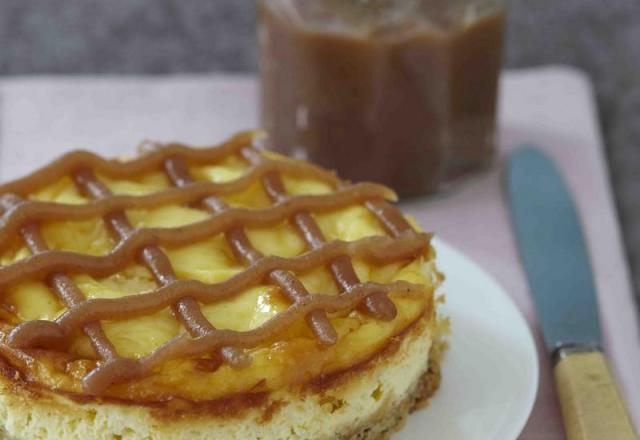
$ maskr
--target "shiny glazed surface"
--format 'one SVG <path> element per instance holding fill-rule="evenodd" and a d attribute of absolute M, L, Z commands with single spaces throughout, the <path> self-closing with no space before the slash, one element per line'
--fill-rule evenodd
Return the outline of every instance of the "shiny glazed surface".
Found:
<path fill-rule="evenodd" d="M 433 290 L 438 282 L 427 234 L 418 233 L 383 199 L 391 194 L 377 185 L 346 185 L 320 169 L 253 150 L 252 135 L 245 133 L 214 149 L 193 150 L 170 145 L 131 162 L 104 162 L 86 154 L 74 153 L 40 173 L 3 185 L 4 228 L 0 238 L 10 245 L 2 260 L 0 282 L 5 288 L 3 353 L 31 380 L 50 388 L 129 399 L 156 401 L 173 395 L 193 400 L 214 399 L 245 392 L 267 391 L 302 382 L 361 363 L 422 315 L 434 315 Z M 5 232 L 20 231 L 20 238 Z"/>

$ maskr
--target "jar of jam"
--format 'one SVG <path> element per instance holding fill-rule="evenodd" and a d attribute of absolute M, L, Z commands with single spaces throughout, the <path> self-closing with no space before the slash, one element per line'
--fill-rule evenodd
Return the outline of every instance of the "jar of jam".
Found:
<path fill-rule="evenodd" d="M 451 181 L 490 164 L 495 148 L 497 87 L 505 17 L 504 8 L 499 0 L 258 0 L 262 124 L 269 134 L 271 148 L 336 170 L 341 176 L 354 180 L 368 180 L 383 183 L 393 188 L 402 196 L 414 196 L 432 193 Z"/>

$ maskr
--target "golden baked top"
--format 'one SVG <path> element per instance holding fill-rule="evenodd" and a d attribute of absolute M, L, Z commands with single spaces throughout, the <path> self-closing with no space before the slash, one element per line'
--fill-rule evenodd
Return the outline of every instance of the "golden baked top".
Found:
<path fill-rule="evenodd" d="M 216 147 L 198 149 L 177 144 L 156 145 L 134 160 L 106 160 L 85 151 L 72 152 L 28 176 L 0 186 L 2 265 L 0 269 L 2 339 L 0 353 L 26 381 L 71 394 L 108 396 L 139 401 L 156 401 L 175 396 L 198 401 L 258 390 L 272 390 L 349 368 L 365 360 L 426 313 L 434 314 L 433 291 L 438 282 L 429 235 L 418 231 L 387 201 L 395 197 L 389 189 L 372 183 L 350 184 L 313 165 L 256 149 L 256 134 L 247 131 Z"/>

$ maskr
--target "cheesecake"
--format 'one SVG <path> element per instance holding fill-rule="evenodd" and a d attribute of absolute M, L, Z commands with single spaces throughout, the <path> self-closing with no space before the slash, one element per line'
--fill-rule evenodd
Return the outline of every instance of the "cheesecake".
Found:
<path fill-rule="evenodd" d="M 396 208 L 394 191 L 374 183 L 351 183 L 322 168 L 261 149 L 261 132 L 243 132 L 214 147 L 193 147 L 178 143 L 145 143 L 135 158 L 106 159 L 87 151 L 73 151 L 19 179 L 0 184 L 0 264 L 0 437 L 8 439 L 194 439 L 241 440 L 294 439 L 387 439 L 411 411 L 428 400 L 438 388 L 447 321 L 438 314 L 440 275 L 431 236 Z"/>

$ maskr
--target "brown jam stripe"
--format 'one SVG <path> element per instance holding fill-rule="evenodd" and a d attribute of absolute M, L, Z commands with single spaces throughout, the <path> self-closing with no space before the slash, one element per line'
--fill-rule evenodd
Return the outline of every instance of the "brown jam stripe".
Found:
<path fill-rule="evenodd" d="M 135 257 L 139 248 L 149 245 L 182 246 L 225 231 L 235 225 L 262 226 L 269 226 L 277 223 L 291 215 L 297 210 L 307 207 L 314 207 L 317 212 L 335 209 L 365 200 L 376 192 L 370 192 L 366 184 L 346 187 L 331 195 L 305 196 L 296 196 L 274 206 L 260 210 L 250 210 L 242 208 L 230 208 L 219 214 L 203 221 L 173 228 L 158 228 L 138 229 L 124 240 L 120 241 L 109 254 L 99 257 L 90 256 L 74 257 L 71 253 L 62 251 L 50 251 L 24 259 L 0 268 L 0 287 L 5 287 L 31 277 L 41 277 L 54 269 L 70 271 L 78 267 L 91 271 L 92 276 L 107 276 L 121 269 Z M 73 211 L 75 205 L 56 205 L 58 211 Z M 0 204 L 7 195 L 0 197 Z M 108 260 L 114 264 L 104 264 Z M 4 234 L 10 240 L 10 235 Z M 25 221 L 32 221 L 29 217 Z M 0 241 L 0 247 L 4 244 Z"/>
<path fill-rule="evenodd" d="M 166 145 L 163 149 L 150 152 L 132 160 L 106 159 L 88 151 L 72 151 L 62 156 L 45 166 L 24 177 L 0 185 L 0 194 L 13 193 L 22 196 L 32 194 L 64 177 L 69 176 L 79 169 L 91 169 L 95 173 L 118 179 L 133 179 L 147 173 L 161 169 L 166 158 L 172 156 L 179 156 L 186 160 L 199 164 L 215 163 L 231 155 L 252 144 L 256 133 L 245 132 L 237 135 L 219 145 L 203 148 L 192 147 L 176 143 Z M 301 176 L 306 175 L 330 183 L 336 184 L 340 181 L 335 174 L 320 167 L 303 161 L 288 160 L 286 161 L 273 161 L 280 163 L 268 165 L 276 167 L 278 171 L 283 171 Z M 270 170 L 260 168 L 256 173 L 263 173 Z"/>
<path fill-rule="evenodd" d="M 375 261 L 397 261 L 409 258 L 414 258 L 428 247 L 431 238 L 430 234 L 409 232 L 396 239 L 381 236 L 364 238 L 353 242 L 332 241 L 297 257 L 290 258 L 267 256 L 230 279 L 216 284 L 209 285 L 193 280 L 180 280 L 151 292 L 120 298 L 99 298 L 87 300 L 68 309 L 54 322 L 45 322 L 60 327 L 55 331 L 64 335 L 69 335 L 87 322 L 102 320 L 120 320 L 129 319 L 158 312 L 185 296 L 190 295 L 200 302 L 207 304 L 225 300 L 261 282 L 270 272 L 279 268 L 297 273 L 304 272 L 328 263 L 342 255 L 353 257 L 371 258 Z M 26 341 L 38 335 L 36 329 L 29 329 L 26 333 L 19 336 Z M 31 321 L 27 323 L 35 323 L 40 321 Z"/>
<path fill-rule="evenodd" d="M 70 205 L 75 209 L 70 213 L 65 215 L 64 220 L 85 219 L 90 215 L 103 215 L 114 210 L 129 209 L 155 208 L 161 205 L 188 203 L 198 200 L 210 195 L 227 195 L 241 192 L 248 189 L 263 175 L 272 172 L 285 172 L 289 174 L 308 177 L 313 170 L 308 169 L 302 164 L 280 161 L 266 161 L 259 166 L 249 168 L 246 173 L 235 179 L 227 182 L 196 182 L 188 188 L 167 188 L 160 192 L 144 195 L 115 195 L 107 199 L 95 200 L 83 205 Z M 25 200 L 21 204 L 11 207 L 2 219 L 4 226 L 11 221 L 19 222 L 26 218 L 34 220 L 40 215 L 52 217 L 61 214 L 58 209 L 60 203 Z M 391 193 L 385 186 L 374 184 L 367 184 L 371 187 L 375 185 L 383 196 L 392 197 Z M 335 183 L 335 178 L 327 172 L 321 180 L 331 184 Z M 30 205 L 38 205 L 36 210 Z M 6 193 L 10 195 L 14 193 Z"/>
<path fill-rule="evenodd" d="M 264 257 L 250 242 L 242 226 L 234 226 L 225 232 L 225 236 L 236 257 L 247 265 L 255 264 Z M 268 275 L 269 279 L 275 284 L 279 286 L 291 301 L 295 303 L 309 294 L 304 285 L 290 272 L 283 270 L 272 270 Z M 334 345 L 337 341 L 337 333 L 328 319 L 325 312 L 321 310 L 316 310 L 304 318 L 320 342 L 324 345 Z M 174 156 L 167 159 L 165 163 L 165 169 L 169 177 L 176 186 L 187 187 L 194 184 L 190 171 L 184 161 L 180 158 Z M 212 196 L 204 197 L 200 202 L 208 211 L 215 215 L 219 214 L 229 209 L 224 201 Z"/>
<path fill-rule="evenodd" d="M 5 359 L 14 367 L 19 369 L 20 371 L 25 372 L 32 368 L 34 364 L 34 358 L 19 349 L 14 348 L 9 345 L 4 341 L 0 342 L 0 357 Z"/>
<path fill-rule="evenodd" d="M 301 209 L 292 216 L 292 221 L 302 235 L 309 246 L 317 247 L 326 242 L 326 238 L 309 212 Z M 389 321 L 394 319 L 397 314 L 397 309 L 391 300 L 379 292 L 375 292 L 364 300 L 364 308 L 371 315 L 379 319 Z M 360 282 L 351 262 L 346 256 L 341 256 L 330 263 L 330 268 L 335 280 L 342 290 L 348 290 Z M 280 176 L 274 173 L 268 173 L 261 178 L 265 191 L 274 203 L 281 202 L 289 198 L 287 194 Z M 265 160 L 263 155 L 252 148 L 247 147 L 241 150 L 244 157 L 254 166 L 258 166 Z"/>
<path fill-rule="evenodd" d="M 234 225 L 247 226 L 269 226 L 279 222 L 288 217 L 297 210 L 313 208 L 317 212 L 333 210 L 353 204 L 363 202 L 372 198 L 384 197 L 389 192 L 379 185 L 367 183 L 359 183 L 342 188 L 329 195 L 303 195 L 291 197 L 285 201 L 263 209 L 230 208 L 212 218 L 185 226 L 137 231 L 123 242 L 125 243 L 140 234 L 149 240 L 155 237 L 170 244 L 183 245 L 226 230 Z M 5 213 L 0 229 L 0 247 L 5 246 L 19 230 L 20 226 L 26 222 L 41 220 L 83 220 L 103 216 L 110 212 L 125 209 L 142 207 L 136 204 L 136 200 L 142 200 L 146 202 L 163 193 L 158 193 L 146 196 L 113 196 L 113 198 L 128 201 L 121 204 L 109 202 L 110 198 L 97 200 L 85 205 L 52 203 L 35 201 L 25 201 L 23 205 L 12 209 Z M 0 197 L 0 203 L 3 198 L 8 196 L 4 195 Z"/>
<path fill-rule="evenodd" d="M 198 303 L 194 298 L 187 296 L 170 305 L 176 317 L 192 336 L 204 336 L 215 329 L 202 313 Z M 168 258 L 158 246 L 146 246 L 140 250 L 140 257 L 161 286 L 171 285 L 178 280 Z M 75 173 L 74 178 L 76 183 L 83 192 L 97 199 L 104 199 L 112 196 L 111 191 L 95 177 L 91 170 L 82 170 Z M 116 211 L 105 216 L 105 220 L 109 225 L 115 236 L 120 240 L 126 239 L 132 234 L 134 230 L 123 211 Z M 220 352 L 221 357 L 232 366 L 239 367 L 246 365 L 248 360 L 246 355 L 232 347 L 221 347 Z"/>
<path fill-rule="evenodd" d="M 192 339 L 185 335 L 180 335 L 169 341 L 147 356 L 138 360 L 126 359 L 116 359 L 102 363 L 84 378 L 85 391 L 90 394 L 98 395 L 112 384 L 144 377 L 157 366 L 171 359 L 194 357 L 212 351 L 221 346 L 254 347 L 263 343 L 289 327 L 301 317 L 307 315 L 315 310 L 324 310 L 328 312 L 337 312 L 353 309 L 368 296 L 377 291 L 388 294 L 393 292 L 403 296 L 424 295 L 424 287 L 404 281 L 398 281 L 384 285 L 374 283 L 361 283 L 340 295 L 328 295 L 310 294 L 258 327 L 244 332 L 229 330 L 217 330 L 206 335 Z"/>
<path fill-rule="evenodd" d="M 85 296 L 82 292 L 68 276 L 63 273 L 53 273 L 48 278 L 48 285 L 67 308 L 72 307 L 86 300 Z M 97 355 L 106 361 L 118 357 L 118 353 L 113 345 L 106 336 L 99 322 L 95 321 L 85 323 L 83 327 L 84 332 L 89 339 Z M 25 243 L 33 254 L 40 254 L 48 251 L 48 247 L 40 232 L 36 223 L 28 223 L 21 228 L 21 235 Z M 25 202 L 17 196 L 13 195 L 11 197 L 4 197 L 1 201 L 3 209 L 8 209 Z M 11 334 L 7 338 L 9 343 L 14 344 L 19 347 L 19 341 L 15 341 Z M 41 341 L 46 345 L 55 344 L 55 338 Z"/>
<path fill-rule="evenodd" d="M 391 236 L 396 237 L 407 231 L 413 231 L 414 229 L 398 209 L 381 198 L 377 198 L 365 202 L 365 205 L 374 216 L 376 216 L 385 229 Z"/>
<path fill-rule="evenodd" d="M 178 154 L 189 160 L 204 162 L 215 162 L 235 153 L 241 148 L 251 144 L 257 135 L 252 132 L 243 132 L 237 134 L 218 146 L 207 148 L 200 148 L 188 147 L 177 143 L 169 145 L 165 150 L 153 152 L 129 161 L 114 159 L 106 159 L 88 151 L 72 151 L 56 159 L 47 165 L 35 171 L 24 177 L 0 185 L 0 194 L 9 193 L 15 193 L 22 196 L 33 193 L 60 179 L 71 175 L 79 169 L 91 169 L 96 173 L 104 174 L 110 177 L 126 179 L 139 176 L 157 169 L 161 167 L 163 162 L 167 156 Z"/>

